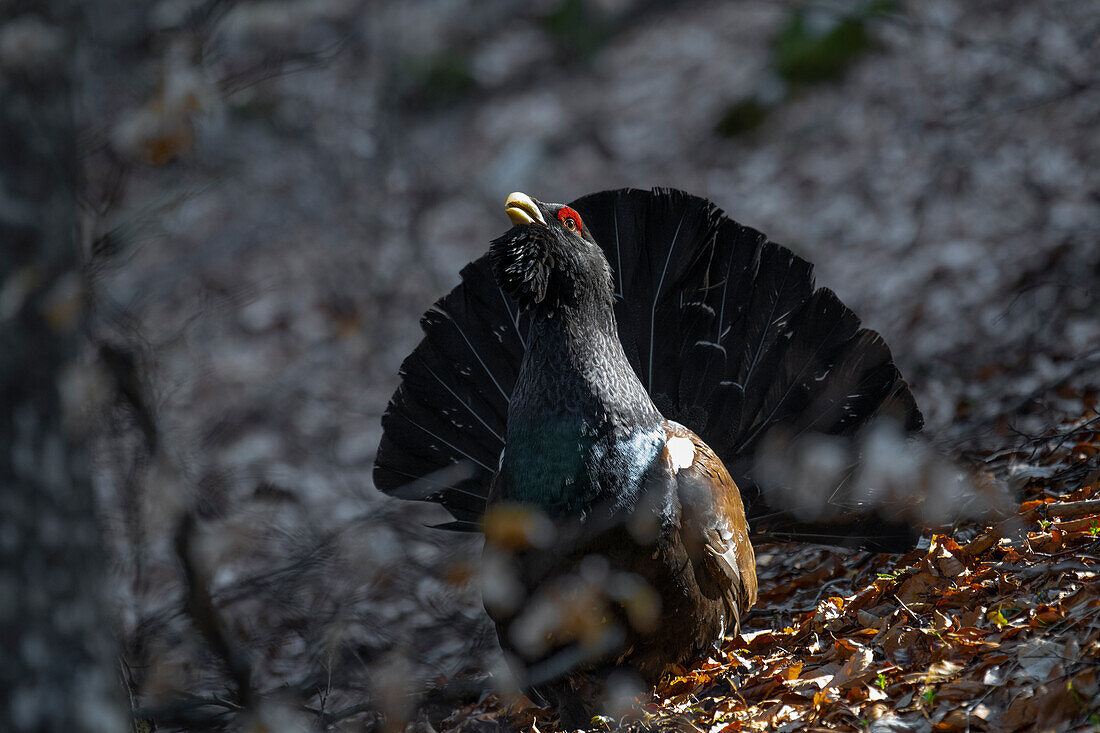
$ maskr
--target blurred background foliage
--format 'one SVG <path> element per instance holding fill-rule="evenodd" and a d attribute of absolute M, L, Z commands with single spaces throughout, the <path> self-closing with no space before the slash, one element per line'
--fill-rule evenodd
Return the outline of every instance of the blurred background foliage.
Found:
<path fill-rule="evenodd" d="M 142 720 L 189 725 L 234 721 L 245 699 L 295 710 L 308 725 L 361 727 L 427 710 L 436 722 L 455 700 L 477 695 L 501 661 L 477 598 L 475 542 L 427 531 L 433 509 L 397 505 L 373 491 L 369 469 L 401 359 L 419 339 L 418 317 L 508 225 L 501 204 L 513 189 L 556 202 L 611 187 L 669 185 L 708 197 L 733 216 L 816 262 L 818 277 L 887 338 L 926 415 L 929 433 L 954 452 L 993 446 L 1054 421 L 1059 403 L 1029 399 L 1053 385 L 1097 384 L 1100 265 L 1100 17 L 1092 0 L 974 2 L 970 0 L 726 2 L 622 0 L 420 0 L 397 3 L 362 0 L 98 0 L 81 5 L 75 56 L 82 235 L 93 286 L 93 348 L 130 388 L 108 393 L 95 441 L 95 485 L 114 573 L 112 608 L 134 709 Z M 12 69 L 32 42 L 25 25 L 0 37 L 0 68 Z M 247 680 L 208 643 L 221 635 L 249 661 Z M 187 578 L 197 578 L 220 627 L 204 626 Z"/>
<path fill-rule="evenodd" d="M 852 63 L 872 48 L 874 39 L 867 25 L 877 17 L 898 10 L 896 3 L 877 1 L 857 4 L 847 9 L 828 8 L 806 5 L 793 8 L 773 39 L 769 67 L 759 89 L 753 94 L 730 105 L 715 127 L 720 136 L 733 136 L 752 130 L 763 123 L 769 111 L 780 104 L 790 95 L 807 86 L 839 79 Z"/>

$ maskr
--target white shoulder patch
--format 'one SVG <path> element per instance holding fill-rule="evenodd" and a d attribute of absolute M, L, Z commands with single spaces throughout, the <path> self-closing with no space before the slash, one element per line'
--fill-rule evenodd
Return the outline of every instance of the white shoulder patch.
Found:
<path fill-rule="evenodd" d="M 678 473 L 681 469 L 690 467 L 694 461 L 695 455 L 695 450 L 693 442 L 689 438 L 679 437 L 674 437 L 667 440 L 667 447 L 672 464 L 673 472 Z"/>

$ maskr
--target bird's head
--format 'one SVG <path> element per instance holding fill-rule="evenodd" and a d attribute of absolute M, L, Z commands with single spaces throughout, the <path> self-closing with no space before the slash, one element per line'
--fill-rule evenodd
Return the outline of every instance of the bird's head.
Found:
<path fill-rule="evenodd" d="M 613 290 L 611 270 L 605 256 L 577 212 L 568 206 L 540 202 L 523 193 L 516 192 L 507 197 L 505 210 L 514 227 L 491 243 L 490 258 L 494 274 L 503 291 L 517 299 L 522 307 L 540 306 L 553 308 L 561 304 L 575 306 L 594 299 L 598 302 L 611 303 Z"/>

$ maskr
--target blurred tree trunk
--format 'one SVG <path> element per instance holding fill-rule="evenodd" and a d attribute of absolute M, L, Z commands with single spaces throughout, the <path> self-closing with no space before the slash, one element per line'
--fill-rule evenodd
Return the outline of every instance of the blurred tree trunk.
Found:
<path fill-rule="evenodd" d="M 114 665 L 114 645 L 103 604 L 104 555 L 96 522 L 87 453 L 79 425 L 88 381 L 78 363 L 84 324 L 84 289 L 79 267 L 78 218 L 74 194 L 77 176 L 72 89 L 73 44 L 77 16 L 75 6 L 65 1 L 0 3 L 0 489 L 0 681 L 0 731 L 120 731 L 128 727 Z"/>

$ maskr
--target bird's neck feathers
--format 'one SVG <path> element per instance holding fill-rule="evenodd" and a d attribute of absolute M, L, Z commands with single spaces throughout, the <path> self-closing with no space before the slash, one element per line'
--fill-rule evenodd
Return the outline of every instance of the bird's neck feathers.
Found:
<path fill-rule="evenodd" d="M 639 490 L 643 476 L 657 456 L 664 441 L 660 415 L 626 357 L 617 332 L 611 286 L 570 288 L 567 297 L 535 305 L 528 343 L 510 405 L 505 454 L 502 466 L 509 499 L 538 505 L 552 514 L 582 514 L 597 502 L 610 500 L 613 504 L 629 503 Z"/>
<path fill-rule="evenodd" d="M 554 418 L 583 424 L 587 430 L 627 432 L 656 426 L 661 418 L 626 357 L 619 339 L 614 312 L 613 278 L 606 258 L 599 246 L 555 225 L 550 226 L 535 224 L 517 225 L 493 242 L 489 253 L 494 275 L 501 289 L 534 315 L 525 355 L 509 407 L 509 432 L 516 423 L 544 423 Z"/>
<path fill-rule="evenodd" d="M 569 300 L 535 305 L 527 347 L 511 403 L 509 420 L 546 420 L 553 416 L 560 419 L 582 421 L 587 429 L 625 433 L 659 426 L 661 417 L 626 357 L 619 338 L 613 306 L 613 298 L 609 282 L 606 287 L 575 288 Z"/>

